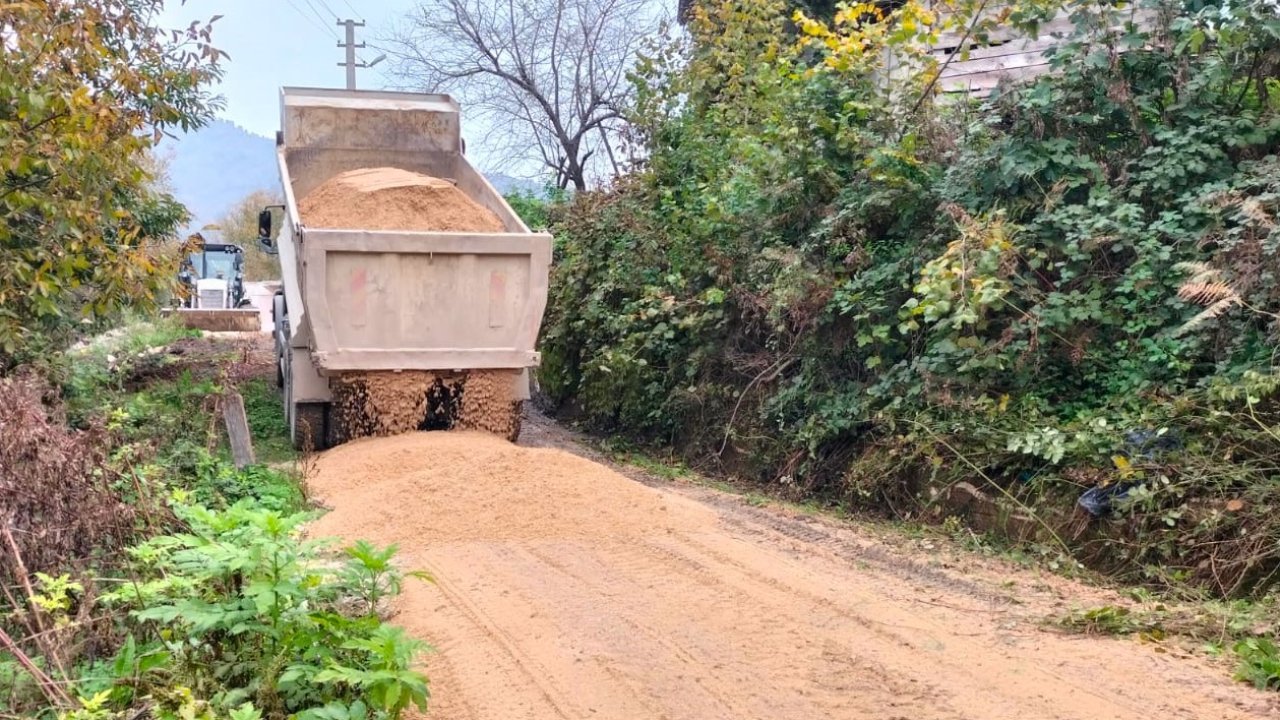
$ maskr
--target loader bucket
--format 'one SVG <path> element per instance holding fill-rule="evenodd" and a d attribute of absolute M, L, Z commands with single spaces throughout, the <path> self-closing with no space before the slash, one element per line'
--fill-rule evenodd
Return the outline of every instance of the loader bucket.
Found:
<path fill-rule="evenodd" d="M 176 314 L 187 328 L 211 332 L 255 332 L 263 330 L 260 312 L 256 308 L 238 309 L 184 309 L 177 310 Z"/>

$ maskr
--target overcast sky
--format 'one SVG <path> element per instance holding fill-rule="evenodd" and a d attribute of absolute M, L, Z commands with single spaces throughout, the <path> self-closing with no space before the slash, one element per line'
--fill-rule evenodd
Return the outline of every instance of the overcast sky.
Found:
<path fill-rule="evenodd" d="M 353 18 L 365 21 L 366 27 L 356 29 L 356 42 L 366 42 L 368 47 L 358 51 L 360 61 L 371 62 L 383 53 L 375 46 L 413 9 L 417 0 L 184 0 L 167 0 L 158 24 L 166 28 L 184 28 L 194 21 L 204 21 L 216 15 L 223 16 L 214 23 L 212 44 L 230 56 L 224 63 L 225 77 L 217 89 L 226 102 L 220 116 L 254 133 L 273 138 L 279 127 L 279 93 L 282 86 L 336 88 L 345 87 L 345 69 L 338 65 L 346 52 L 337 46 L 345 31 L 337 23 L 339 19 Z M 488 152 L 476 142 L 487 134 L 474 115 L 468 115 L 464 97 L 461 101 L 463 137 L 469 139 L 469 156 L 484 172 L 498 171 L 530 180 L 544 171 L 539 163 L 515 162 L 499 150 Z M 389 60 L 372 68 L 356 70 L 358 89 L 388 89 L 394 84 L 388 73 Z M 656 11 L 671 13 L 676 0 L 652 0 Z"/>
<path fill-rule="evenodd" d="M 344 87 L 346 71 L 337 65 L 343 58 L 343 50 L 336 45 L 344 30 L 336 24 L 338 17 L 363 19 L 368 25 L 357 29 L 357 40 L 375 44 L 375 36 L 383 34 L 413 6 L 413 0 L 185 0 L 169 0 L 160 21 L 163 27 L 184 27 L 193 20 L 206 20 L 215 15 L 223 15 L 214 25 L 213 44 L 231 56 L 219 92 L 225 97 L 226 107 L 221 116 L 259 135 L 274 136 L 279 124 L 279 90 L 281 86 Z M 375 90 L 387 86 L 384 63 L 374 68 L 357 70 L 358 87 Z M 381 54 L 371 47 L 358 51 L 366 62 Z"/>

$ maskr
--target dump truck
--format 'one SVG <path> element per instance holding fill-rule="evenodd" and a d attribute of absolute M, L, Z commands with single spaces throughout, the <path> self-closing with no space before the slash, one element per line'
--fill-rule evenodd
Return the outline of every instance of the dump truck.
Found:
<path fill-rule="evenodd" d="M 273 301 L 277 373 L 293 444 L 300 449 L 322 449 L 362 435 L 463 426 L 497 429 L 515 439 L 522 403 L 529 398 L 530 370 L 540 363 L 536 342 L 546 304 L 552 236 L 531 231 L 464 154 L 459 105 L 448 95 L 285 87 L 281 92 L 281 128 L 277 135 L 277 159 L 284 200 L 277 234 L 270 207 L 259 216 L 259 242 L 265 251 L 279 254 L 283 284 Z M 349 171 L 385 166 L 445 179 L 500 220 L 504 232 L 375 231 L 358 227 L 308 227 L 299 211 L 299 200 L 329 179 Z M 365 398 L 363 414 L 379 414 L 374 385 L 407 393 L 417 417 L 391 425 L 351 410 L 351 397 Z M 489 427 L 475 418 L 496 413 L 509 417 Z"/>
<path fill-rule="evenodd" d="M 193 235 L 189 240 L 195 249 L 183 259 L 177 276 L 184 290 L 179 302 L 178 314 L 185 326 L 208 331 L 259 331 L 261 323 L 259 313 L 245 296 L 244 273 L 244 250 L 241 246 L 218 241 L 211 231 L 207 229 Z M 212 234 L 213 240 L 205 239 L 204 234 Z"/>

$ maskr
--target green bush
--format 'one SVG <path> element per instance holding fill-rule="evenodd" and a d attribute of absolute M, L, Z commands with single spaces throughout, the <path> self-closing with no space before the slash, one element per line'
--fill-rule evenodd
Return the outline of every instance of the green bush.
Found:
<path fill-rule="evenodd" d="M 1000 90 L 983 102 L 928 103 L 926 72 L 887 90 L 875 80 L 885 48 L 910 53 L 906 27 L 930 22 L 917 5 L 902 5 L 880 24 L 839 15 L 833 26 L 785 16 L 784 4 L 720 0 L 694 12 L 691 46 L 661 49 L 637 68 L 636 128 L 648 143 L 645 170 L 608 192 L 579 195 L 553 212 L 558 248 L 539 381 L 554 403 L 598 429 L 675 446 L 704 466 L 710 463 L 797 494 L 817 493 L 910 516 L 943 517 L 948 487 L 968 480 L 1000 500 L 1002 514 L 1033 515 L 1036 538 L 1093 565 L 1142 582 L 1198 584 L 1225 595 L 1263 593 L 1280 568 L 1280 495 L 1269 478 L 1280 455 L 1273 371 L 1280 131 L 1280 21 L 1263 1 L 1199 10 L 1158 2 L 1155 25 L 1141 30 L 1123 22 L 1126 10 L 1084 2 L 1063 3 L 1077 29 L 1052 55 L 1053 74 Z M 1121 488 L 1109 516 L 1081 525 L 1073 501 L 1091 487 Z M 1017 7 L 1008 22 L 1028 25 L 1060 5 Z M 802 40 L 788 46 L 793 24 Z"/>
<path fill-rule="evenodd" d="M 412 667 L 427 646 L 378 620 L 378 599 L 399 589 L 400 575 L 388 565 L 391 554 L 362 544 L 348 553 L 345 564 L 335 567 L 321 552 L 324 543 L 300 540 L 300 525 L 312 516 L 259 510 L 246 500 L 218 513 L 198 506 L 177 505 L 174 510 L 189 528 L 185 533 L 154 538 L 131 550 L 136 579 L 101 597 L 99 602 L 116 609 L 128 609 L 150 640 L 140 645 L 130 638 L 112 666 L 111 699 L 122 710 L 144 693 L 163 704 L 163 694 L 175 679 L 195 689 L 217 711 L 231 711 L 249 703 L 268 717 L 328 718 L 362 707 L 369 717 L 397 718 L 410 705 L 425 710 L 428 696 L 426 678 Z"/>
<path fill-rule="evenodd" d="M 535 232 L 544 231 L 549 228 L 549 212 L 551 207 L 558 202 L 563 202 L 568 196 L 567 191 L 557 188 L 553 185 L 548 185 L 541 193 L 524 190 L 517 190 L 504 196 L 507 202 L 526 225 Z"/>
<path fill-rule="evenodd" d="M 1239 641 L 1234 648 L 1239 660 L 1236 678 L 1253 684 L 1260 689 L 1274 689 L 1280 686 L 1280 650 L 1273 641 L 1263 638 L 1251 638 Z"/>
<path fill-rule="evenodd" d="M 341 554 L 298 537 L 304 501 L 296 474 L 265 465 L 235 469 L 227 457 L 218 404 L 229 374 L 217 365 L 236 363 L 236 351 L 213 342 L 189 343 L 173 355 L 165 348 L 190 334 L 170 323 L 128 325 L 47 364 L 63 382 L 64 414 L 55 389 L 41 382 L 12 380 L 6 399 L 24 421 L 39 416 L 48 432 L 21 432 L 10 437 L 14 458 L 45 457 L 53 464 L 25 468 L 45 481 L 13 485 L 22 498 L 60 509 L 97 534 L 75 534 L 75 553 L 23 552 L 38 570 L 30 579 L 42 604 L 34 611 L 10 612 L 0 600 L 0 623 L 50 679 L 39 679 L 15 660 L 0 659 L 0 682 L 13 689 L 0 698 L 0 713 L 71 720 L 123 720 L 144 711 L 157 718 L 311 718 L 393 718 L 428 701 L 426 678 L 412 666 L 426 647 L 380 621 L 386 598 L 398 593 L 406 576 L 394 566 L 394 550 L 358 543 Z M 277 392 L 265 378 L 238 383 L 262 461 L 292 461 Z M 66 711 L 68 700 L 47 697 L 48 680 L 80 703 L 78 710 Z M 83 513 L 78 490 L 92 491 L 100 513 Z M 61 472 L 68 456 L 77 462 L 75 478 Z M 159 533 L 123 556 L 122 548 Z M 64 628 L 55 635 L 41 632 L 42 627 Z"/>

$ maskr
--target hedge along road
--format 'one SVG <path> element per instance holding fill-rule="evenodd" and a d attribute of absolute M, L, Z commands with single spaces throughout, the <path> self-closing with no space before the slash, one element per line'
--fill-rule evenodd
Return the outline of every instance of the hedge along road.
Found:
<path fill-rule="evenodd" d="M 1267 696 L 1230 680 L 1226 669 L 1132 640 L 1064 635 L 1043 628 L 1045 615 L 1109 601 L 1106 592 L 998 562 L 893 548 L 863 529 L 746 506 L 740 500 L 705 489 L 646 486 L 562 449 L 518 447 L 489 436 L 466 433 L 420 433 L 344 445 L 320 457 L 308 485 L 329 512 L 315 524 L 312 534 L 399 545 L 401 567 L 430 571 L 436 584 L 408 580 L 392 621 L 438 648 L 427 661 L 433 696 L 429 718 L 514 720 L 528 718 L 804 720 L 835 718 L 1000 720 L 1259 717 L 1271 706 Z M 525 442 L 565 446 L 562 432 L 543 423 L 526 429 Z"/>

